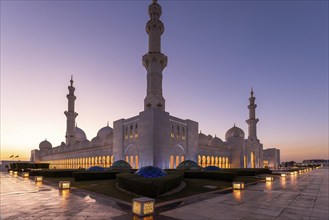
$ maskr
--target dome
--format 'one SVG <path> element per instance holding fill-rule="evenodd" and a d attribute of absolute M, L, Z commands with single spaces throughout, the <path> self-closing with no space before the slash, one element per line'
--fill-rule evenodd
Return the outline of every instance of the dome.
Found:
<path fill-rule="evenodd" d="M 220 170 L 220 168 L 216 166 L 208 166 L 203 169 L 209 171 Z"/>
<path fill-rule="evenodd" d="M 39 145 L 39 149 L 42 150 L 47 150 L 52 149 L 52 145 L 49 141 L 46 140 L 42 141 Z"/>
<path fill-rule="evenodd" d="M 163 170 L 157 167 L 151 166 L 146 166 L 141 168 L 135 172 L 135 175 L 137 175 L 141 176 L 145 178 L 154 178 L 161 177 L 167 175 L 167 173 Z"/>
<path fill-rule="evenodd" d="M 186 160 L 182 162 L 177 166 L 177 169 L 195 169 L 200 168 L 198 164 L 194 161 L 190 160 Z"/>
<path fill-rule="evenodd" d="M 234 126 L 226 132 L 225 137 L 226 140 L 233 137 L 237 137 L 244 138 L 245 136 L 245 135 L 242 129 L 238 127 L 237 128 L 234 124 Z"/>
<path fill-rule="evenodd" d="M 199 145 L 206 146 L 207 146 L 209 141 L 207 136 L 204 134 L 200 132 L 198 136 L 199 141 L 198 139 Z"/>
<path fill-rule="evenodd" d="M 111 169 L 131 169 L 132 167 L 131 168 L 130 164 L 123 160 L 119 160 L 117 161 L 116 161 L 112 164 Z"/>
<path fill-rule="evenodd" d="M 209 133 L 207 137 L 209 141 L 213 138 L 212 135 L 211 136 Z"/>
<path fill-rule="evenodd" d="M 209 142 L 209 146 L 216 147 L 220 147 L 223 143 L 223 141 L 219 138 L 215 136 L 216 137 L 212 138 Z"/>
<path fill-rule="evenodd" d="M 107 125 L 108 126 L 106 126 L 102 128 L 98 131 L 97 136 L 101 138 L 102 140 L 106 138 L 106 136 L 107 136 L 114 131 L 113 130 L 113 129 Z"/>
<path fill-rule="evenodd" d="M 83 147 L 89 147 L 90 145 L 90 141 L 86 139 L 85 140 L 81 142 L 80 146 Z"/>
<path fill-rule="evenodd" d="M 81 129 L 77 127 L 75 127 L 76 139 L 76 140 L 81 142 L 85 140 L 86 138 L 87 140 L 85 132 Z"/>
<path fill-rule="evenodd" d="M 103 141 L 104 141 L 105 144 L 109 145 L 113 145 L 113 132 L 112 132 L 108 134 Z"/>
<path fill-rule="evenodd" d="M 105 169 L 105 168 L 98 166 L 93 166 L 87 169 L 89 171 L 104 171 Z"/>
<path fill-rule="evenodd" d="M 90 144 L 92 145 L 90 146 L 102 146 L 103 145 L 102 142 L 101 138 L 97 136 L 92 139 Z"/>

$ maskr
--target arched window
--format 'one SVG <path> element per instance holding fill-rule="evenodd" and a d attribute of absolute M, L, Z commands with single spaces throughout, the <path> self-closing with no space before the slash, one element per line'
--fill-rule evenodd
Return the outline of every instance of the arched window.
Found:
<path fill-rule="evenodd" d="M 170 169 L 174 169 L 174 156 L 172 155 L 170 155 L 170 162 L 169 167 Z"/>
<path fill-rule="evenodd" d="M 207 162 L 206 166 L 210 166 L 211 161 L 210 156 L 207 156 Z"/>
<path fill-rule="evenodd" d="M 126 125 L 125 130 L 125 139 L 128 139 L 128 127 Z"/>
<path fill-rule="evenodd" d="M 135 154 L 135 168 L 138 169 L 139 169 L 139 160 L 137 159 L 139 159 L 137 154 L 136 156 Z"/>
<path fill-rule="evenodd" d="M 171 129 L 171 138 L 174 138 L 174 126 L 172 124 Z"/>
<path fill-rule="evenodd" d="M 136 124 L 135 127 L 135 138 L 138 138 L 138 124 Z"/>
<path fill-rule="evenodd" d="M 201 157 L 202 156 L 198 155 L 198 165 L 201 166 L 202 166 L 202 162 Z"/>
<path fill-rule="evenodd" d="M 130 128 L 130 138 L 133 138 L 133 125 L 131 125 Z"/>
<path fill-rule="evenodd" d="M 179 164 L 180 162 L 179 156 L 176 156 L 176 162 L 175 167 L 176 169 Z"/>
<path fill-rule="evenodd" d="M 185 140 L 186 133 L 185 132 L 185 127 L 182 127 L 182 139 Z"/>
<path fill-rule="evenodd" d="M 180 134 L 180 129 L 178 125 L 177 126 L 177 138 L 179 138 Z"/>

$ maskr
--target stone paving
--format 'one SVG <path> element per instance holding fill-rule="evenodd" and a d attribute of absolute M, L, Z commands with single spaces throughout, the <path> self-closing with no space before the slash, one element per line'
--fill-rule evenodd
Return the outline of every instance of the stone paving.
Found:
<path fill-rule="evenodd" d="M 329 169 L 318 169 L 310 172 L 295 176 L 290 176 L 284 179 L 280 177 L 275 178 L 274 182 L 266 183 L 259 183 L 256 185 L 247 186 L 245 190 L 237 191 L 179 208 L 161 213 L 163 215 L 180 219 L 198 220 L 203 219 L 240 219 L 244 220 L 263 219 L 315 219 L 324 220 L 329 219 L 329 187 L 328 183 L 329 173 Z"/>
<path fill-rule="evenodd" d="M 57 220 L 70 219 L 113 219 L 113 217 L 124 215 L 126 213 L 118 209 L 113 207 L 116 204 L 111 201 L 105 201 L 101 198 L 97 198 L 97 200 L 82 192 L 73 193 L 68 190 L 60 191 L 54 187 L 45 185 L 41 183 L 36 183 L 30 179 L 19 177 L 13 177 L 6 173 L 1 173 L 1 189 L 0 193 L 1 197 L 1 206 L 0 213 L 1 219 L 53 219 Z"/>
<path fill-rule="evenodd" d="M 329 188 L 328 183 L 329 173 L 329 169 L 318 169 L 310 172 L 295 176 L 290 176 L 285 179 L 277 177 L 273 183 L 259 183 L 256 185 L 247 186 L 245 190 L 222 194 L 202 201 L 189 204 L 186 202 L 187 205 L 157 214 L 153 219 L 188 219 L 192 220 L 213 219 L 316 219 L 329 219 Z M 60 191 L 55 187 L 43 184 L 37 184 L 30 179 L 25 179 L 21 177 L 13 177 L 6 173 L 1 173 L 1 182 L 0 219 L 55 219 L 59 220 L 66 219 L 114 219 L 119 220 L 132 219 L 131 211 L 118 206 L 114 201 L 107 197 L 93 194 L 82 190 L 76 189 L 69 191 Z"/>

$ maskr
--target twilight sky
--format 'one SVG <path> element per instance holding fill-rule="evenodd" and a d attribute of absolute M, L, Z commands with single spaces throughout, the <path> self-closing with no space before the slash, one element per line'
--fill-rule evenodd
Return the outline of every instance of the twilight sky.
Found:
<path fill-rule="evenodd" d="M 223 139 L 227 130 L 235 124 L 247 133 L 248 101 L 250 87 L 254 88 L 257 106 L 256 115 L 260 120 L 258 124 L 258 136 L 265 148 L 274 147 L 281 149 L 281 161 L 319 158 L 328 160 L 328 1 L 170 1 L 159 0 L 163 13 L 161 18 L 165 26 L 165 32 L 162 36 L 162 52 L 168 56 L 168 64 L 163 73 L 163 93 L 166 100 L 166 110 L 174 116 L 199 122 L 199 130 L 206 134 L 216 135 Z M 151 1 L 1 1 L 1 159 L 8 159 L 11 154 L 20 155 L 21 160 L 29 159 L 31 150 L 38 148 L 39 143 L 46 138 L 55 147 L 65 140 L 66 119 L 63 113 L 67 108 L 67 95 L 70 77 L 73 73 L 77 97 L 76 106 L 78 126 L 85 131 L 89 140 L 96 136 L 97 131 L 109 122 L 136 115 L 143 110 L 143 103 L 146 93 L 146 73 L 141 61 L 148 48 L 148 37 L 145 31 L 145 25 L 148 20 L 147 8 Z"/>

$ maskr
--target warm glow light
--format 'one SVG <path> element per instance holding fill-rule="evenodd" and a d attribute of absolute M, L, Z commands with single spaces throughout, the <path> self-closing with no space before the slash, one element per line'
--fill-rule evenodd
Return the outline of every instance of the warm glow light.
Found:
<path fill-rule="evenodd" d="M 298 171 L 294 171 L 294 174 L 298 174 Z"/>
<path fill-rule="evenodd" d="M 302 174 L 302 172 L 303 171 L 299 170 L 299 174 Z"/>
<path fill-rule="evenodd" d="M 9 172 L 10 175 L 13 175 L 13 171 L 11 169 Z"/>
<path fill-rule="evenodd" d="M 70 181 L 59 181 L 59 189 L 61 190 L 66 189 L 70 189 Z"/>
<path fill-rule="evenodd" d="M 233 189 L 241 190 L 244 189 L 244 182 L 233 182 L 232 185 L 233 185 Z"/>
<path fill-rule="evenodd" d="M 17 173 L 19 172 L 15 171 L 13 172 L 14 176 L 17 176 L 19 174 Z"/>
<path fill-rule="evenodd" d="M 41 176 L 35 176 L 35 182 L 42 182 L 43 181 L 43 177 Z"/>
<path fill-rule="evenodd" d="M 266 182 L 273 182 L 273 177 L 266 177 Z"/>
<path fill-rule="evenodd" d="M 29 177 L 29 173 L 27 172 L 25 172 L 21 175 L 25 178 L 28 178 Z"/>
<path fill-rule="evenodd" d="M 241 190 L 233 190 L 233 197 L 237 200 L 235 201 L 241 202 Z"/>
<path fill-rule="evenodd" d="M 294 175 L 294 172 L 290 172 L 290 175 Z"/>
<path fill-rule="evenodd" d="M 133 199 L 133 204 L 132 208 L 133 214 L 134 214 L 141 217 L 148 215 L 150 215 L 154 213 L 154 204 L 155 200 L 150 198 L 144 197 L 143 198 L 139 198 Z"/>
<path fill-rule="evenodd" d="M 281 176 L 282 177 L 284 177 L 285 179 L 286 175 L 287 174 L 282 173 Z"/>

